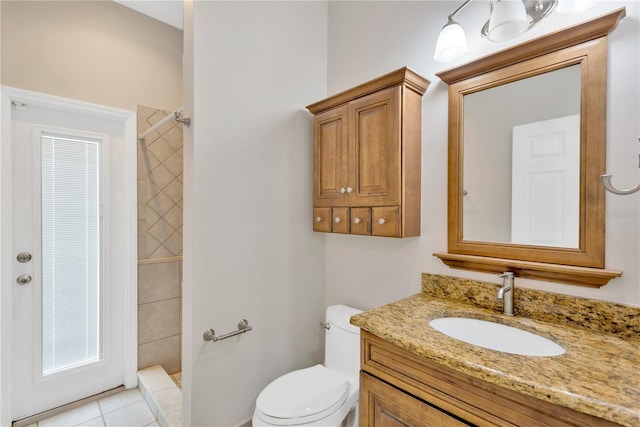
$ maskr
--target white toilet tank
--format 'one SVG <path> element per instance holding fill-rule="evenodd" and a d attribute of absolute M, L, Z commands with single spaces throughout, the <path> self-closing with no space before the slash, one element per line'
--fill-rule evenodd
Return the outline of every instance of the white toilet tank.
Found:
<path fill-rule="evenodd" d="M 362 311 L 354 308 L 342 305 L 334 305 L 328 307 L 326 313 L 326 321 L 329 325 L 329 329 L 326 330 L 325 351 L 325 366 L 330 369 L 345 373 L 357 377 L 360 367 L 360 329 L 349 322 L 351 316 L 362 313 Z"/>

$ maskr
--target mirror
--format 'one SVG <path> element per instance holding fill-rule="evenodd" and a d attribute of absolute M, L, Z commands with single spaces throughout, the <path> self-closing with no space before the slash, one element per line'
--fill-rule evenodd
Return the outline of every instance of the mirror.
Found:
<path fill-rule="evenodd" d="M 563 68 L 465 95 L 463 101 L 463 202 L 462 217 L 463 240 L 496 242 L 574 248 L 579 248 L 580 152 L 581 69 L 579 64 Z"/>
<path fill-rule="evenodd" d="M 435 254 L 451 267 L 494 272 L 515 271 L 518 276 L 590 286 L 601 286 L 621 272 L 604 270 L 604 189 L 599 177 L 605 171 L 607 35 L 625 15 L 623 8 L 601 17 L 521 44 L 456 68 L 436 74 L 449 86 L 449 141 L 448 252 Z"/>

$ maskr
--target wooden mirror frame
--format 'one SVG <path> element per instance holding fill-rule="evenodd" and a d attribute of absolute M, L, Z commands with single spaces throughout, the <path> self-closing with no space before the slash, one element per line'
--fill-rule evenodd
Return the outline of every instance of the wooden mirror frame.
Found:
<path fill-rule="evenodd" d="M 496 273 L 512 271 L 518 276 L 584 286 L 599 287 L 622 274 L 618 271 L 604 270 L 605 222 L 605 191 L 599 176 L 605 173 L 606 140 L 607 50 L 607 36 L 625 15 L 626 9 L 622 8 L 587 22 L 528 41 L 453 69 L 435 73 L 441 80 L 449 85 L 448 232 L 448 253 L 434 253 L 449 267 Z M 469 94 L 576 64 L 581 65 L 580 183 L 579 248 L 562 248 L 464 240 L 462 217 L 464 136 L 463 131 L 463 97 Z"/>

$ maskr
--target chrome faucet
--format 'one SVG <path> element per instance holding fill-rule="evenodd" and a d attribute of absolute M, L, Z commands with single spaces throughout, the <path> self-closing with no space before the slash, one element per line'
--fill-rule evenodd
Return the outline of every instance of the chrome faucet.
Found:
<path fill-rule="evenodd" d="M 513 316 L 514 314 L 513 304 L 514 296 L 514 272 L 505 272 L 498 277 L 503 278 L 503 283 L 497 294 L 497 299 L 503 302 L 503 313 L 506 315 Z"/>

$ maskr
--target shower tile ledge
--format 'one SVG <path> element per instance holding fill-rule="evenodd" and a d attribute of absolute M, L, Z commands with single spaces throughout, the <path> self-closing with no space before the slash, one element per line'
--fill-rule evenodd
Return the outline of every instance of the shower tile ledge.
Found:
<path fill-rule="evenodd" d="M 145 400 L 161 427 L 180 427 L 182 424 L 182 400 L 181 391 L 171 378 L 160 365 L 155 365 L 138 371 L 138 386 Z"/>

